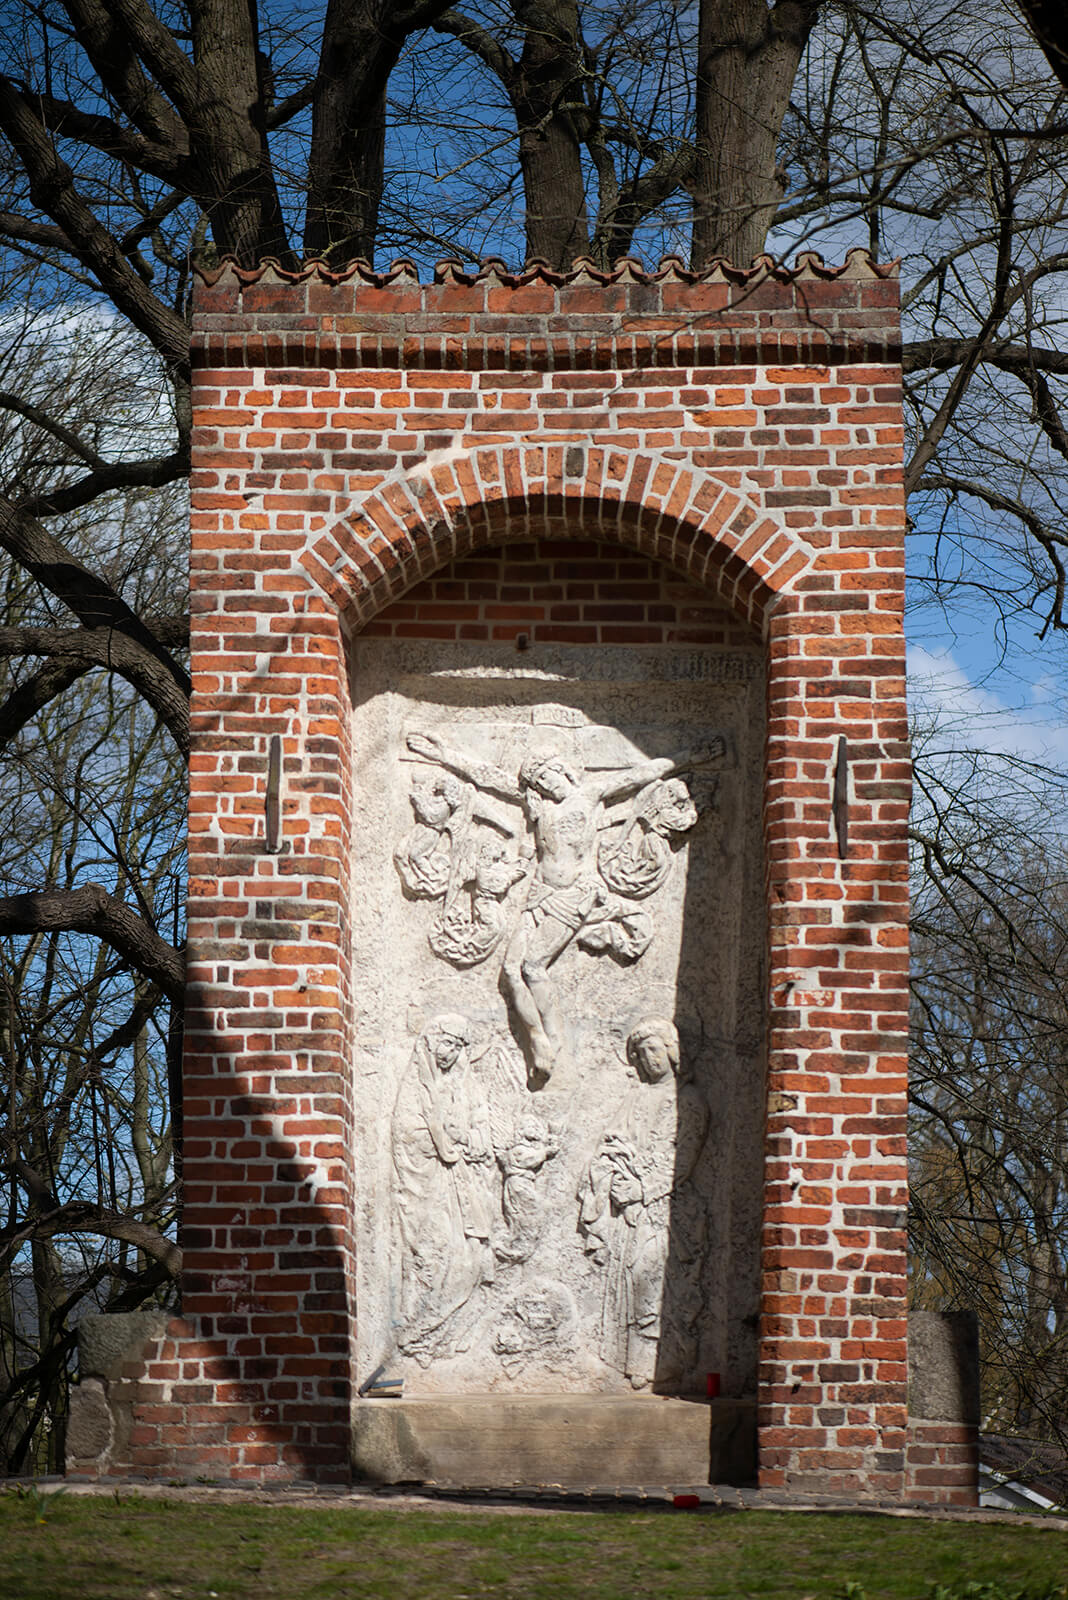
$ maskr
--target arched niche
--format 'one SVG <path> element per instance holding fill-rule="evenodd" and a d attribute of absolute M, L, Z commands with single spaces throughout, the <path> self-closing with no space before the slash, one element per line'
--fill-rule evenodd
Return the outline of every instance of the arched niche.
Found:
<path fill-rule="evenodd" d="M 642 550 L 639 523 L 627 535 L 561 505 L 494 518 L 495 540 L 445 563 L 367 619 L 351 638 L 355 833 L 352 897 L 357 1199 L 357 1373 L 403 1379 L 405 1395 L 708 1395 L 710 1374 L 724 1398 L 753 1398 L 756 1388 L 765 1070 L 765 934 L 762 833 L 766 654 L 758 631 L 716 592 Z"/>

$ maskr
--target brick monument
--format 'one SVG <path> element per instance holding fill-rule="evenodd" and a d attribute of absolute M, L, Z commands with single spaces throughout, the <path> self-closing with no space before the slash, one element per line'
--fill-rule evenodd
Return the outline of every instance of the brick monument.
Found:
<path fill-rule="evenodd" d="M 949 1501 L 974 1494 L 974 1433 L 944 1414 L 908 1422 L 905 1294 L 908 746 L 904 702 L 902 428 L 896 271 L 853 251 L 844 265 L 683 268 L 439 269 L 427 286 L 402 262 L 389 271 L 223 267 L 198 285 L 194 325 L 193 700 L 181 1320 L 137 1325 L 132 1348 L 83 1376 L 70 1463 L 78 1472 L 259 1481 L 360 1476 L 482 1483 L 735 1477 L 790 1491 Z"/>

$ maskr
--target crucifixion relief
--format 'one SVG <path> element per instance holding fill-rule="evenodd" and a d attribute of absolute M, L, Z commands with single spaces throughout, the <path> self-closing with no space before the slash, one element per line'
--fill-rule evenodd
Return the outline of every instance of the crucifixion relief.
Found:
<path fill-rule="evenodd" d="M 565 1039 L 552 968 L 573 942 L 592 955 L 610 954 L 623 963 L 640 960 L 655 935 L 653 916 L 639 904 L 650 900 L 668 879 L 675 847 L 699 819 L 684 775 L 722 763 L 728 750 L 725 735 L 715 734 L 706 745 L 676 758 L 648 760 L 611 771 L 579 770 L 556 752 L 527 754 L 515 774 L 472 756 L 431 733 L 410 732 L 406 741 L 409 752 L 439 769 L 426 783 L 415 782 L 410 798 L 418 823 L 395 852 L 395 865 L 410 896 L 442 902 L 428 938 L 435 955 L 460 967 L 483 962 L 502 945 L 501 983 L 516 1018 L 518 1036 L 526 1054 L 529 1088 L 548 1085 Z"/>

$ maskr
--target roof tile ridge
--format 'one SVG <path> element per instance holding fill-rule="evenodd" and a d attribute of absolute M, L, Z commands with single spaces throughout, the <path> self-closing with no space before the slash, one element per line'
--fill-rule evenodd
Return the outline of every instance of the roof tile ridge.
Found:
<path fill-rule="evenodd" d="M 367 286 L 384 287 L 400 279 L 419 282 L 418 269 L 408 260 L 395 260 L 384 271 L 376 271 L 364 257 L 354 258 L 338 269 L 320 258 L 310 258 L 296 267 L 285 267 L 276 256 L 264 256 L 253 266 L 243 266 L 234 255 L 227 254 L 210 266 L 203 263 L 193 263 L 193 276 L 209 287 L 215 287 L 228 275 L 234 277 L 243 289 L 271 277 L 294 285 L 306 282 L 313 277 L 330 286 L 338 286 L 358 277 Z"/>
<path fill-rule="evenodd" d="M 782 283 L 813 281 L 879 281 L 900 277 L 901 258 L 878 262 L 865 246 L 850 247 L 842 264 L 827 264 L 816 250 L 800 250 L 792 264 L 768 252 L 757 255 L 747 267 L 719 255 L 698 268 L 691 267 L 679 253 L 666 252 L 656 267 L 647 268 L 637 256 L 619 257 L 611 267 L 602 267 L 590 256 L 577 256 L 567 269 L 556 268 L 545 258 L 529 257 L 519 270 L 512 270 L 501 257 L 488 257 L 467 268 L 458 258 L 445 258 L 436 264 L 430 282 L 468 287 L 485 282 L 514 289 L 538 282 L 554 288 L 566 285 L 603 286 L 620 283 L 648 285 L 669 282 L 691 285 L 719 282 L 750 287 L 768 277 Z M 384 270 L 377 270 L 364 258 L 356 258 L 337 268 L 316 257 L 296 267 L 284 267 L 277 257 L 265 257 L 254 266 L 244 266 L 231 254 L 211 265 L 194 263 L 193 275 L 210 288 L 231 274 L 242 288 L 258 283 L 271 274 L 280 281 L 297 284 L 314 277 L 333 287 L 356 279 L 370 287 L 383 288 L 396 284 L 420 285 L 418 266 L 404 257 L 393 261 Z"/>
<path fill-rule="evenodd" d="M 516 287 L 523 287 L 539 281 L 553 287 L 558 287 L 566 283 L 569 275 L 567 271 L 554 268 L 547 259 L 540 257 L 527 257 L 516 278 Z"/>
<path fill-rule="evenodd" d="M 483 274 L 483 266 L 482 262 L 475 270 L 465 270 L 462 263 L 457 258 L 444 258 L 436 263 L 433 270 L 432 281 L 435 285 L 445 284 L 464 287 L 473 287 Z"/>

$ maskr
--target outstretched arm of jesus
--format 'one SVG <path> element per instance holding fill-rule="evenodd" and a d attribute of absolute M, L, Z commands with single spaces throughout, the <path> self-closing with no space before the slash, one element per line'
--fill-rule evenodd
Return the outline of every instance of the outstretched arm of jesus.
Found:
<path fill-rule="evenodd" d="M 727 742 L 722 734 L 714 734 L 707 744 L 690 751 L 677 758 L 662 758 L 650 761 L 607 775 L 599 785 L 599 799 L 606 801 L 622 798 L 655 780 L 664 778 L 710 764 L 724 757 L 727 752 Z"/>
<path fill-rule="evenodd" d="M 521 803 L 522 796 L 516 780 L 501 769 L 490 763 L 479 762 L 448 745 L 435 735 L 413 732 L 406 737 L 407 747 L 412 753 L 446 768 L 480 788 L 489 790 L 515 803 Z"/>

